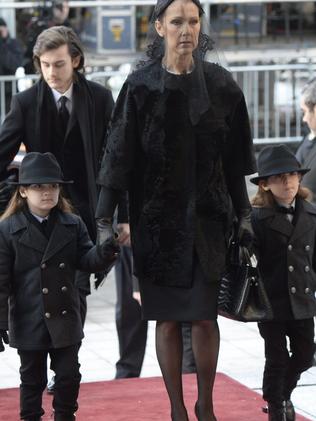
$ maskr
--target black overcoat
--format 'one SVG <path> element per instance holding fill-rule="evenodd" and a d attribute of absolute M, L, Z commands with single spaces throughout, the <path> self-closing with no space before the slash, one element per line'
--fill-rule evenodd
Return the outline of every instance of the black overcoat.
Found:
<path fill-rule="evenodd" d="M 201 115 L 198 122 L 191 122 L 188 112 L 190 106 L 198 110 L 198 98 L 192 104 L 193 91 L 186 95 L 186 87 L 174 88 L 171 81 L 170 89 L 161 85 L 163 69 L 160 62 L 153 62 L 131 74 L 124 85 L 117 100 L 109 130 L 106 150 L 98 180 L 106 188 L 129 192 L 131 235 L 136 273 L 141 281 L 164 285 L 183 287 L 191 287 L 193 254 L 196 249 L 207 280 L 211 282 L 217 282 L 225 264 L 226 243 L 225 238 L 228 230 L 231 205 L 226 183 L 226 175 L 237 176 L 253 173 L 255 169 L 248 115 L 243 94 L 228 72 L 218 65 L 207 63 L 203 64 L 203 76 L 209 100 L 208 109 Z M 198 82 L 193 71 L 188 77 L 192 84 Z"/>
<path fill-rule="evenodd" d="M 316 207 L 306 201 L 297 199 L 296 204 L 295 225 L 288 221 L 285 215 L 276 211 L 275 208 L 253 208 L 252 221 L 255 234 L 255 245 L 259 271 L 267 290 L 274 312 L 274 319 L 279 320 L 304 319 L 314 317 L 316 309 L 315 291 L 316 287 Z"/>
<path fill-rule="evenodd" d="M 18 349 L 31 350 L 66 347 L 80 342 L 83 337 L 78 290 L 74 285 L 76 269 L 88 272 L 101 271 L 105 269 L 105 260 L 98 253 L 89 236 L 86 228 L 81 218 L 73 214 L 58 212 L 56 222 L 49 240 L 44 236 L 36 226 L 29 222 L 22 211 L 0 222 L 0 329 L 8 329 L 8 320 L 9 326 L 10 345 Z"/>
<path fill-rule="evenodd" d="M 113 106 L 113 100 L 111 92 L 99 84 L 86 80 L 82 75 L 78 74 L 73 91 L 73 108 L 67 130 L 65 142 L 70 141 L 75 144 L 76 139 L 70 139 L 73 133 L 72 128 L 78 123 L 84 150 L 85 168 L 86 174 L 82 178 L 87 184 L 84 189 L 88 191 L 88 203 L 81 204 L 84 211 L 80 214 L 88 226 L 90 235 L 94 240 L 95 234 L 94 216 L 98 195 L 96 180 L 105 143 L 107 126 L 110 118 Z M 10 110 L 1 127 L 0 134 L 0 180 L 5 178 L 6 169 L 17 153 L 22 142 L 24 144 L 27 152 L 54 152 L 54 121 L 52 117 L 57 110 L 54 101 L 47 101 L 47 95 L 52 95 L 47 83 L 41 79 L 35 85 L 25 91 L 13 96 Z M 75 160 L 75 149 L 73 155 Z"/>
<path fill-rule="evenodd" d="M 301 184 L 304 187 L 306 187 L 312 191 L 313 197 L 312 202 L 316 205 L 316 139 L 310 140 L 309 136 L 305 136 L 300 145 L 296 153 L 296 157 L 301 164 L 302 168 L 307 168 L 311 170 L 306 173 L 302 179 Z"/>

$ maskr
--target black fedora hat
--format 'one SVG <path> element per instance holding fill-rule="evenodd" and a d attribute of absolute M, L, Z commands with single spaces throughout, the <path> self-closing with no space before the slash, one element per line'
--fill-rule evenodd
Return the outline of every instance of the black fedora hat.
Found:
<path fill-rule="evenodd" d="M 272 146 L 268 146 L 261 150 L 258 156 L 257 165 L 258 163 L 258 176 L 250 178 L 250 181 L 258 186 L 259 181 L 273 175 L 276 175 L 284 173 L 297 172 L 303 174 L 307 173 L 310 169 L 301 168 L 300 164 L 293 153 L 291 151 L 286 145 L 281 144 L 281 145 Z"/>
<path fill-rule="evenodd" d="M 21 163 L 19 171 L 19 177 L 18 182 L 8 181 L 8 184 L 22 185 L 41 184 L 50 184 L 54 183 L 63 184 L 73 183 L 73 181 L 67 181 L 63 179 L 63 175 L 60 167 L 54 155 L 50 152 L 44 153 L 35 152 L 31 152 L 26 154 Z"/>

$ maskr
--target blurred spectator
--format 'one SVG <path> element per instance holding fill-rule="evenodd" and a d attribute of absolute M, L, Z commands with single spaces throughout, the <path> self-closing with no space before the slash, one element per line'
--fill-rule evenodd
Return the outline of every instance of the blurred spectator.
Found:
<path fill-rule="evenodd" d="M 17 68 L 22 65 L 23 57 L 23 53 L 22 48 L 19 42 L 14 38 L 10 37 L 8 28 L 6 23 L 4 19 L 0 17 L 0 75 L 14 75 Z"/>
<path fill-rule="evenodd" d="M 17 68 L 22 65 L 23 59 L 23 53 L 22 48 L 19 42 L 14 38 L 10 37 L 8 28 L 6 23 L 4 19 L 0 17 L 0 76 L 9 75 L 14 75 Z M 9 108 L 12 93 L 11 90 L 11 82 L 6 82 L 0 89 L 5 89 L 5 109 L 1 111 L 2 103 L 0 106 L 0 113 L 5 113 Z"/>
<path fill-rule="evenodd" d="M 302 166 L 310 169 L 309 173 L 305 175 L 301 182 L 301 185 L 310 189 L 313 195 L 312 201 L 316 205 L 316 78 L 314 78 L 305 85 L 302 91 L 300 105 L 303 115 L 303 122 L 308 126 L 309 132 L 303 139 L 296 153 L 296 157 Z"/>
<path fill-rule="evenodd" d="M 52 7 L 44 6 L 40 6 L 38 16 L 31 19 L 27 33 L 26 38 L 26 50 L 24 56 L 24 66 L 26 74 L 35 74 L 35 69 L 33 63 L 33 48 L 35 44 L 37 38 L 39 34 L 50 27 L 63 25 L 69 27 L 71 26 L 68 18 L 69 16 L 69 7 L 68 0 L 52 0 Z"/>

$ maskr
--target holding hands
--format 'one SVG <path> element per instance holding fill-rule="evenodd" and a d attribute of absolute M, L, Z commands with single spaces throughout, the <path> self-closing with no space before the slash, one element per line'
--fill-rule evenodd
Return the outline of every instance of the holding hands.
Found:
<path fill-rule="evenodd" d="M 114 231 L 112 225 L 112 218 L 100 218 L 96 220 L 97 232 L 97 241 L 96 241 L 99 251 L 104 258 L 108 260 L 112 267 L 111 263 L 115 261 L 117 257 L 120 250 L 119 247 L 118 235 Z"/>

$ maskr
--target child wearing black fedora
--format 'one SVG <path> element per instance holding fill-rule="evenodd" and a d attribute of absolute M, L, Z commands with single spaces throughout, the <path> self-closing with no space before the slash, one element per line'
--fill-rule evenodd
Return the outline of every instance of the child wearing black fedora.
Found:
<path fill-rule="evenodd" d="M 316 286 L 315 260 L 316 246 L 316 208 L 306 200 L 310 192 L 299 185 L 303 175 L 310 170 L 302 168 L 292 152 L 284 145 L 265 147 L 258 156 L 258 175 L 249 180 L 258 186 L 258 190 L 252 201 L 253 208 L 252 223 L 255 236 L 254 247 L 258 262 L 258 269 L 264 283 L 273 308 L 274 316 L 273 321 L 259 322 L 258 327 L 265 344 L 265 365 L 263 377 L 263 398 L 267 401 L 269 421 L 295 421 L 295 412 L 291 399 L 291 395 L 302 373 L 312 366 L 314 350 L 314 317 L 316 310 L 315 292 Z M 289 351 L 286 345 L 289 340 Z"/>
<path fill-rule="evenodd" d="M 47 355 L 51 360 L 51 365 L 57 375 L 53 403 L 55 421 L 73 421 L 78 407 L 77 401 L 81 376 L 79 371 L 78 352 L 83 335 L 78 291 L 74 285 L 75 271 L 79 269 L 90 273 L 106 270 L 113 264 L 119 249 L 113 239 L 106 241 L 102 247 L 95 247 L 89 237 L 86 227 L 80 217 L 71 213 L 71 206 L 62 195 L 61 186 L 72 181 L 65 181 L 60 168 L 53 154 L 32 152 L 26 155 L 21 164 L 17 189 L 0 221 L 0 351 L 4 350 L 3 342 L 8 344 L 8 338 L 11 347 L 17 348 L 21 363 L 20 372 L 21 381 L 20 390 L 20 418 L 26 421 L 39 421 L 44 413 L 42 406 L 42 395 L 47 383 Z"/>

